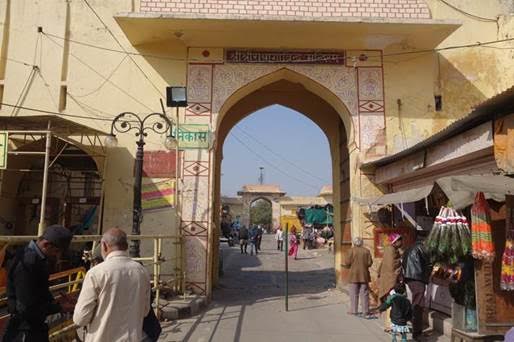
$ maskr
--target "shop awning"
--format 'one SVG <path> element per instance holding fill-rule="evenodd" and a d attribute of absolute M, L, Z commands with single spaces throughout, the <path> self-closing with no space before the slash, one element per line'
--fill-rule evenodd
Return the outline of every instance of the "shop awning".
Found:
<path fill-rule="evenodd" d="M 457 209 L 461 209 L 473 204 L 476 192 L 484 192 L 486 198 L 495 200 L 501 202 L 505 201 L 505 195 L 514 195 L 514 179 L 512 178 L 500 175 L 463 175 L 461 176 L 455 176 L 445 177 L 437 180 L 437 183 L 449 199 L 453 207 Z"/>
<path fill-rule="evenodd" d="M 97 129 L 60 117 L 53 115 L 28 115 L 25 116 L 0 117 L 0 131 L 6 131 L 9 135 L 9 140 L 12 144 L 9 148 L 10 154 L 37 153 L 44 154 L 44 142 L 46 133 L 50 133 L 52 137 L 57 138 L 62 141 L 78 148 L 94 160 L 99 171 L 103 171 L 106 154 L 106 150 L 102 143 L 103 138 L 107 133 Z M 66 156 L 66 147 L 59 147 L 64 149 L 59 153 L 54 151 L 57 155 Z M 81 152 L 77 150 L 78 157 L 80 157 Z M 31 148 L 33 151 L 26 150 Z"/>
<path fill-rule="evenodd" d="M 383 195 L 376 199 L 369 200 L 367 204 L 373 206 L 382 206 L 392 204 L 397 204 L 415 202 L 425 198 L 429 195 L 432 190 L 434 185 L 433 184 L 429 185 L 411 189 Z"/>
<path fill-rule="evenodd" d="M 484 192 L 487 199 L 492 199 L 501 202 L 505 201 L 505 195 L 514 195 L 514 178 L 498 175 L 461 175 L 439 178 L 436 182 L 444 192 L 455 209 L 461 209 L 473 204 L 476 192 Z M 430 194 L 433 188 L 434 184 L 425 186 L 383 195 L 377 198 L 359 201 L 362 205 L 366 205 L 379 207 L 387 205 L 416 202 L 425 198 Z"/>

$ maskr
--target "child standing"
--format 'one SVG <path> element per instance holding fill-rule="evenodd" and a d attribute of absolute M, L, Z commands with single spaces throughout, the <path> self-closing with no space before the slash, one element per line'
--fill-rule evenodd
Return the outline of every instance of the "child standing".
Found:
<path fill-rule="evenodd" d="M 382 312 L 391 307 L 390 317 L 392 322 L 391 329 L 393 342 L 397 342 L 397 334 L 401 334 L 401 341 L 403 342 L 407 341 L 407 333 L 410 331 L 406 323 L 412 319 L 412 310 L 410 301 L 407 298 L 405 284 L 399 282 L 384 303 L 377 309 Z"/>

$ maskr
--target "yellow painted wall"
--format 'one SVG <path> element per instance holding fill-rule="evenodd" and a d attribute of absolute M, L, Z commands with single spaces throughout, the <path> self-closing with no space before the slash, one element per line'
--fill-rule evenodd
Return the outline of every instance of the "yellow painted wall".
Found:
<path fill-rule="evenodd" d="M 491 47 L 478 47 L 447 50 L 436 53 L 429 52 L 421 54 L 397 56 L 386 56 L 408 51 L 410 47 L 399 44 L 390 46 L 384 50 L 384 73 L 386 102 L 388 154 L 390 154 L 406 148 L 440 130 L 455 120 L 470 112 L 473 106 L 502 91 L 514 84 L 514 73 L 511 69 L 514 65 L 514 41 L 496 44 Z M 428 1 L 434 19 L 455 19 L 462 22 L 462 26 L 446 39 L 438 48 L 451 47 L 514 37 L 514 2 L 506 0 L 452 0 L 450 3 L 466 12 L 497 21 L 485 21 L 464 14 L 449 7 L 439 0 Z M 436 112 L 434 106 L 434 95 L 441 95 L 443 100 L 443 111 Z"/>
<path fill-rule="evenodd" d="M 0 0 L 0 56 L 7 56 L 8 60 L 0 60 L 0 76 L 5 73 L 3 102 L 54 111 L 58 110 L 60 86 L 64 83 L 68 88 L 67 106 L 63 113 L 103 118 L 111 118 L 125 110 L 140 113 L 161 110 L 158 98 L 163 98 L 166 85 L 185 85 L 187 48 L 195 45 L 194 34 L 178 39 L 173 30 L 163 30 L 166 34 L 133 47 L 113 17 L 116 13 L 132 11 L 138 3 L 131 0 L 88 0 L 108 26 L 107 30 L 82 1 L 51 0 L 40 1 L 26 0 Z M 384 74 L 386 109 L 386 130 L 387 152 L 394 153 L 429 136 L 465 114 L 475 105 L 514 84 L 514 51 L 504 48 L 514 47 L 514 43 L 497 44 L 498 49 L 481 47 L 412 55 L 392 56 L 387 55 L 410 51 L 408 43 L 393 40 L 389 42 L 370 36 L 366 48 L 384 48 Z M 434 19 L 458 19 L 463 25 L 439 46 L 444 47 L 495 40 L 514 36 L 513 2 L 509 0 L 451 0 L 454 5 L 467 11 L 496 21 L 479 20 L 454 10 L 437 0 L 427 0 Z M 129 231 L 131 226 L 133 163 L 135 148 L 135 136 L 119 135 L 120 147 L 109 150 L 105 179 L 105 204 L 104 227 L 119 226 Z M 248 30 L 239 32 L 247 47 L 322 48 L 348 49 L 363 47 L 349 35 L 337 40 L 340 45 L 333 47 L 333 33 L 310 31 L 310 35 L 299 37 L 294 31 L 311 27 L 309 22 L 296 22 L 293 30 L 276 35 L 275 25 L 263 26 L 263 30 L 251 31 L 252 23 L 247 24 Z M 146 215 L 142 227 L 143 233 L 159 232 L 174 234 L 177 230 L 173 210 Z M 63 54 L 64 40 L 37 33 L 37 26 L 43 27 L 44 32 L 62 37 L 69 31 L 71 39 L 107 48 L 151 55 L 167 56 L 164 58 L 132 56 L 137 65 L 122 53 L 101 50 L 73 43 L 69 45 L 70 55 Z M 364 176 L 352 178 L 352 196 L 365 197 L 380 191 Z M 369 238 L 371 224 L 360 213 L 360 208 L 352 203 L 354 232 Z M 109 123 L 90 119 L 71 119 L 105 132 L 109 131 Z M 217 32 L 210 47 L 216 47 L 217 42 L 231 41 L 232 33 L 228 24 L 225 31 Z M 148 135 L 146 150 L 163 149 L 161 136 Z M 0 116 L 36 114 L 25 110 L 15 111 L 3 105 Z M 351 152 L 351 171 L 354 176 L 361 159 L 357 152 Z M 434 95 L 442 95 L 443 111 L 434 112 Z M 28 91 L 22 92 L 32 70 L 31 64 L 36 64 L 40 70 L 29 80 Z M 141 26 L 151 38 L 156 21 Z M 338 166 L 339 156 L 334 155 L 334 173 L 339 173 Z M 340 198 L 339 188 L 334 186 L 334 199 Z M 206 23 L 198 19 L 194 24 L 200 27 Z M 122 46 L 118 45 L 111 35 L 109 29 Z M 365 23 L 360 33 L 365 32 Z"/>
<path fill-rule="evenodd" d="M 24 0 L 0 0 L 0 39 L 4 39 L 4 23 L 9 22 L 9 46 L 0 45 L 7 53 L 8 58 L 5 69 L 4 94 L 2 102 L 58 112 L 60 85 L 66 83 L 68 92 L 66 109 L 61 113 L 91 117 L 91 119 L 69 119 L 105 132 L 110 132 L 110 122 L 93 119 L 100 118 L 112 119 L 124 110 L 138 113 L 161 112 L 160 98 L 165 99 L 165 86 L 170 85 L 185 85 L 185 46 L 164 45 L 160 44 L 138 47 L 141 54 L 168 54 L 174 60 L 148 59 L 138 56 L 132 56 L 143 72 L 125 54 L 92 48 L 70 42 L 67 71 L 63 76 L 63 53 L 64 41 L 51 35 L 65 37 L 67 21 L 71 39 L 117 50 L 125 49 L 132 52 L 138 52 L 128 41 L 114 20 L 113 13 L 132 10 L 132 0 L 120 0 L 112 1 L 94 0 L 88 1 L 122 45 L 118 45 L 108 31 L 82 1 L 49 0 L 42 1 Z M 137 140 L 132 134 L 119 134 L 119 148 L 108 149 L 107 167 L 104 177 L 105 185 L 104 229 L 117 226 L 129 232 L 132 226 L 133 164 Z M 177 234 L 174 208 L 152 213 L 145 213 L 141 229 L 143 234 L 161 233 L 166 234 Z M 164 150 L 164 137 L 150 134 L 146 140 L 145 150 Z M 22 91 L 32 69 L 31 64 L 36 64 L 41 72 L 35 74 L 26 92 Z M 174 245 L 167 240 L 164 244 L 164 255 L 169 261 L 174 255 Z M 150 255 L 153 248 L 152 242 L 143 242 L 141 254 Z M 13 114 L 13 108 L 2 106 L 0 115 L 9 116 Z M 170 261 L 163 265 L 163 273 L 172 273 L 172 265 Z M 15 115 L 38 115 L 34 111 L 18 110 Z M 42 27 L 47 36 L 37 32 L 38 25 Z M 28 66 L 18 62 L 25 62 Z"/>

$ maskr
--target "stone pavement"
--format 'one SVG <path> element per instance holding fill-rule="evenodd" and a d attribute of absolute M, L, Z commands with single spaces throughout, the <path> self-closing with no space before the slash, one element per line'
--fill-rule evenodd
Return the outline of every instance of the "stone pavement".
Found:
<path fill-rule="evenodd" d="M 224 275 L 220 280 L 219 288 L 214 291 L 212 302 L 206 311 L 194 317 L 163 324 L 163 333 L 160 340 L 165 342 L 178 341 L 200 342 L 255 341 L 353 341 L 365 342 L 378 341 L 390 341 L 391 337 L 383 332 L 379 320 L 367 320 L 346 314 L 348 308 L 346 296 L 335 288 L 335 277 L 333 271 L 333 255 L 327 250 L 299 250 L 299 260 L 289 259 L 289 311 L 285 312 L 284 297 L 285 282 L 284 267 L 284 253 L 277 252 L 273 235 L 264 235 L 262 251 L 258 256 L 241 255 L 238 247 L 229 248 L 226 244 L 222 247 L 224 263 Z M 432 336 L 429 341 L 447 341 L 445 337 Z"/>

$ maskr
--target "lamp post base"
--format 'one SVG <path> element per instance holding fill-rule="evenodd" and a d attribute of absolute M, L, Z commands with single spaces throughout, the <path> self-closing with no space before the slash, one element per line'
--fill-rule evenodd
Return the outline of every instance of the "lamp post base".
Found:
<path fill-rule="evenodd" d="M 140 257 L 140 241 L 138 240 L 133 240 L 130 242 L 129 251 L 129 256 L 133 258 L 136 258 Z"/>

